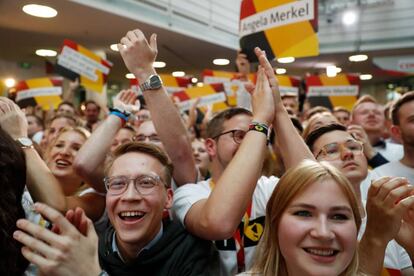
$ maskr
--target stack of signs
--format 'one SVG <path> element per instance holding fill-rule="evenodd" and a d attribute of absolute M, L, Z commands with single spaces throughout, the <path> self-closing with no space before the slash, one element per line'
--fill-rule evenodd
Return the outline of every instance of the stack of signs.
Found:
<path fill-rule="evenodd" d="M 342 106 L 350 110 L 351 110 L 358 97 L 359 91 L 359 75 L 343 74 L 339 74 L 335 77 L 328 77 L 324 73 L 324 75 L 306 77 L 307 93 L 307 97 L 312 107 L 317 106 L 324 106 L 332 109 L 337 106 Z"/>
<path fill-rule="evenodd" d="M 257 46 L 266 51 L 269 60 L 284 57 L 302 57 L 319 55 L 319 44 L 317 34 L 318 23 L 317 16 L 318 7 L 316 0 L 243 0 L 241 4 L 240 21 L 239 29 L 240 45 L 243 53 L 245 53 L 250 61 L 258 61 L 252 49 Z"/>
<path fill-rule="evenodd" d="M 61 94 L 62 96 L 62 88 L 63 78 L 47 78 L 43 78 L 29 79 L 24 81 L 20 81 L 15 87 L 16 91 L 11 95 L 14 99 L 17 104 L 22 108 L 29 106 L 41 106 L 43 110 L 49 110 L 52 106 L 55 110 L 62 101 Z"/>
<path fill-rule="evenodd" d="M 97 93 L 102 93 L 104 86 L 107 81 L 107 77 L 112 66 L 112 63 L 100 57 L 84 47 L 66 38 L 61 52 L 57 59 L 55 70 L 59 74 L 72 80 L 79 78 L 80 80 L 80 84 L 86 88 Z"/>
<path fill-rule="evenodd" d="M 173 77 L 172 75 L 166 74 L 159 74 L 162 80 L 164 86 L 168 93 L 172 94 L 173 93 L 185 90 L 191 83 L 191 81 L 189 77 Z M 134 78 L 130 80 L 130 88 L 138 94 L 141 95 L 142 93 L 139 88 L 139 84 L 138 80 Z"/>
<path fill-rule="evenodd" d="M 174 99 L 179 102 L 177 104 L 181 111 L 189 110 L 198 97 L 200 101 L 197 106 L 207 106 L 212 105 L 212 112 L 218 112 L 228 108 L 228 104 L 226 102 L 227 99 L 223 84 L 206 84 L 201 87 L 195 87 L 189 88 L 183 91 L 174 93 L 173 95 Z"/>

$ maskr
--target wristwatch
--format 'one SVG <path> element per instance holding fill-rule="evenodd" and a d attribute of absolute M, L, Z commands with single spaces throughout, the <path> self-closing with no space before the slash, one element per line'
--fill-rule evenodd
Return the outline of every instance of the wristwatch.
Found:
<path fill-rule="evenodd" d="M 154 90 L 160 89 L 163 84 L 161 79 L 159 75 L 152 74 L 154 75 L 150 75 L 146 81 L 140 85 L 140 87 L 141 91 Z"/>
<path fill-rule="evenodd" d="M 16 139 L 16 140 L 20 145 L 23 149 L 26 148 L 34 148 L 33 143 L 34 142 L 30 139 L 26 137 L 20 137 Z"/>

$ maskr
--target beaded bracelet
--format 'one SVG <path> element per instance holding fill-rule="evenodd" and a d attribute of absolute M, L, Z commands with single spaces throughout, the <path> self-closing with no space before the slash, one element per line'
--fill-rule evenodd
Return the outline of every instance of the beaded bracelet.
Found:
<path fill-rule="evenodd" d="M 249 131 L 251 131 L 251 130 L 260 132 L 266 135 L 266 137 L 268 136 L 268 132 L 269 128 L 267 125 L 262 123 L 252 121 L 249 125 Z"/>

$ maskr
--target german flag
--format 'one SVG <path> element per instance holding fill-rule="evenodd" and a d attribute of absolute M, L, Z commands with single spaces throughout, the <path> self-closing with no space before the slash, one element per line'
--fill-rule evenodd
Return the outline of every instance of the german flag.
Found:
<path fill-rule="evenodd" d="M 306 77 L 307 94 L 307 98 L 312 106 L 324 106 L 332 109 L 333 107 L 342 106 L 350 110 L 351 110 L 358 97 L 359 91 L 359 75 L 343 74 L 339 74 L 335 77 L 329 77 L 325 74 L 322 75 Z"/>
<path fill-rule="evenodd" d="M 57 63 L 54 70 L 61 75 L 72 80 L 79 78 L 81 85 L 88 89 L 98 93 L 102 93 L 104 85 L 107 81 L 108 75 L 112 66 L 111 62 L 100 57 L 91 51 L 75 42 L 65 38 L 63 45 L 62 50 L 57 59 Z"/>
<path fill-rule="evenodd" d="M 239 33 L 242 52 L 245 53 L 250 61 L 257 61 L 253 49 L 257 46 L 266 51 L 269 60 L 284 57 L 302 57 L 319 55 L 319 43 L 317 35 L 318 27 L 318 9 L 317 0 L 243 0 L 241 4 Z"/>
<path fill-rule="evenodd" d="M 62 101 L 61 94 L 62 96 L 62 86 L 63 80 L 61 77 L 57 78 L 44 78 L 29 79 L 24 81 L 20 81 L 15 87 L 15 91 L 10 95 L 21 108 L 24 108 L 28 106 L 41 106 L 43 110 L 49 110 L 52 105 L 55 110 Z"/>
<path fill-rule="evenodd" d="M 387 268 L 383 268 L 383 271 L 381 272 L 381 276 L 401 276 L 402 274 L 400 270 Z"/>

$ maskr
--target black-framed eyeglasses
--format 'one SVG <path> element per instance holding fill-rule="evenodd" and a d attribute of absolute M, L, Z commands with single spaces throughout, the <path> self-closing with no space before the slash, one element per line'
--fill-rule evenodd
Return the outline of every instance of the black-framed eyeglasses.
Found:
<path fill-rule="evenodd" d="M 344 149 L 351 152 L 355 155 L 363 153 L 363 143 L 359 141 L 353 140 L 349 140 L 343 143 L 331 143 L 324 146 L 315 157 L 318 160 L 322 159 L 327 160 L 334 160 L 340 158 L 340 156 Z"/>
<path fill-rule="evenodd" d="M 234 141 L 236 144 L 240 144 L 245 136 L 247 132 L 247 131 L 242 130 L 238 129 L 233 129 L 235 130 L 230 130 L 219 134 L 213 137 L 213 139 L 216 139 L 223 135 L 230 133 L 232 134 L 232 137 Z"/>
<path fill-rule="evenodd" d="M 142 195 L 146 195 L 150 194 L 156 190 L 158 186 L 162 185 L 166 186 L 162 179 L 154 173 L 155 174 L 146 174 L 140 175 L 135 178 L 129 178 L 128 176 L 122 175 L 115 176 L 109 177 L 105 177 L 104 181 L 107 192 L 111 195 L 119 195 L 123 193 L 127 190 L 128 186 L 132 181 L 135 189 L 138 193 Z"/>

